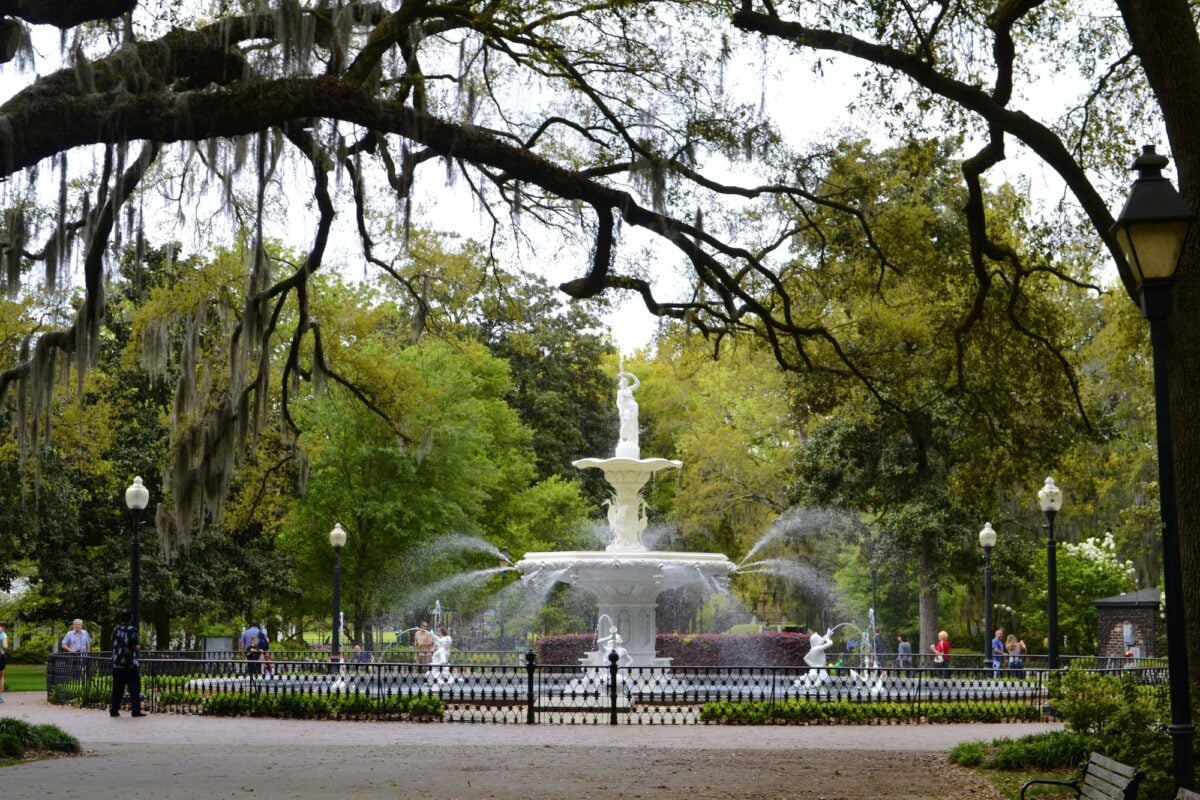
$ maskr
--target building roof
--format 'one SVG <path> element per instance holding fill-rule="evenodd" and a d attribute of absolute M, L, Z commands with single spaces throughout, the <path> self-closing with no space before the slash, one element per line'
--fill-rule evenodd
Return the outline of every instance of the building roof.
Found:
<path fill-rule="evenodd" d="M 1157 606 L 1161 600 L 1161 592 L 1156 586 L 1120 595 L 1094 600 L 1093 605 L 1099 608 L 1108 607 L 1120 608 L 1125 607 L 1136 607 Z"/>

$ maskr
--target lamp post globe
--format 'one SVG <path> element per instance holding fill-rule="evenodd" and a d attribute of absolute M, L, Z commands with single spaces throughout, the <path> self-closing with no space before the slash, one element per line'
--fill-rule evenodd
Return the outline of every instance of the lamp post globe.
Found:
<path fill-rule="evenodd" d="M 1062 506 L 1063 498 L 1061 488 L 1056 485 L 1053 478 L 1047 477 L 1043 486 L 1038 492 L 1039 505 L 1046 518 L 1047 540 L 1047 620 L 1048 668 L 1053 671 L 1058 669 L 1058 625 L 1055 523 L 1056 515 Z"/>
<path fill-rule="evenodd" d="M 142 514 L 148 504 L 150 495 L 149 491 L 143 484 L 143 479 L 139 475 L 125 491 L 125 503 L 131 514 L 132 529 L 130 555 L 131 559 L 130 580 L 130 595 L 131 623 L 140 632 L 141 611 L 140 592 L 140 529 L 142 522 Z"/>
<path fill-rule="evenodd" d="M 979 541 L 984 553 L 984 596 L 983 600 L 985 615 L 984 623 L 985 663 L 993 661 L 990 643 L 994 631 L 993 624 L 992 585 L 991 550 L 996 545 L 997 534 L 989 520 L 979 534 Z"/>
<path fill-rule="evenodd" d="M 341 587 L 340 562 L 341 552 L 346 542 L 347 534 L 340 523 L 336 523 L 329 535 L 329 541 L 334 551 L 333 590 L 333 618 L 331 644 L 331 661 L 336 662 L 340 661 L 341 596 L 340 595 Z"/>
<path fill-rule="evenodd" d="M 1110 231 L 1120 246 L 1139 289 L 1141 310 L 1149 323 L 1152 348 L 1162 536 L 1163 572 L 1172 723 L 1167 727 L 1173 743 L 1174 776 L 1177 788 L 1194 789 L 1193 741 L 1195 728 L 1191 720 L 1182 573 L 1180 555 L 1173 440 L 1167 362 L 1168 320 L 1173 310 L 1173 279 L 1185 244 L 1197 215 L 1161 172 L 1169 161 L 1148 145 L 1130 167 L 1138 172 L 1125 205 Z"/>

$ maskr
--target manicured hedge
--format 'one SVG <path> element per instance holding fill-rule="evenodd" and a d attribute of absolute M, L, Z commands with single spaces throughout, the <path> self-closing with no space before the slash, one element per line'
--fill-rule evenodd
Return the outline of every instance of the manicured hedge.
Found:
<path fill-rule="evenodd" d="M 18 758 L 24 755 L 25 751 L 30 749 L 45 750 L 53 750 L 72 753 L 81 752 L 79 741 L 56 726 L 48 724 L 34 724 L 15 718 L 0 718 L 0 758 Z"/>
<path fill-rule="evenodd" d="M 915 705 L 910 703 L 838 701 L 824 702 L 813 700 L 789 700 L 778 703 L 755 701 L 720 701 L 705 704 L 700 713 L 700 720 L 707 723 L 744 725 L 783 724 L 855 724 L 878 725 L 924 722 L 933 723 L 998 722 L 1041 721 L 1042 711 L 1037 705 L 1010 702 L 983 703 L 979 702 L 950 702 Z"/>
<path fill-rule="evenodd" d="M 809 649 L 808 634 L 765 632 L 752 634 L 683 634 L 663 633 L 657 634 L 656 651 L 660 657 L 672 658 L 672 667 L 741 666 L 802 666 Z M 595 649 L 595 634 L 571 634 L 541 637 L 538 641 L 538 659 L 540 664 L 573 665 L 589 651 Z"/>
<path fill-rule="evenodd" d="M 441 719 L 445 711 L 445 703 L 441 698 L 422 695 L 393 695 L 382 698 L 364 693 L 330 694 L 243 692 L 205 696 L 195 691 L 172 691 L 159 696 L 159 706 L 165 709 L 185 707 L 210 715 L 279 717 L 298 719 L 327 718 L 375 718 L 384 717 L 417 721 L 433 721 Z"/>

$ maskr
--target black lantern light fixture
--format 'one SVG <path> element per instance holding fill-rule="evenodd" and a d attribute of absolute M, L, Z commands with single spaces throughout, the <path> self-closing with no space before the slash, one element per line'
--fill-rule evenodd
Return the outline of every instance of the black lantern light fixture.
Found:
<path fill-rule="evenodd" d="M 1194 767 L 1191 755 L 1195 728 L 1191 720 L 1182 573 L 1180 558 L 1173 445 L 1167 365 L 1168 319 L 1172 312 L 1174 275 L 1186 240 L 1197 216 L 1162 173 L 1169 159 L 1156 153 L 1154 146 L 1146 146 L 1131 167 L 1138 172 L 1125 205 L 1111 231 L 1120 246 L 1138 285 L 1143 316 L 1149 321 L 1153 358 L 1166 626 L 1171 708 L 1171 722 L 1167 729 L 1172 738 L 1176 787 L 1194 789 Z"/>
<path fill-rule="evenodd" d="M 140 631 L 141 612 L 140 589 L 140 530 L 143 512 L 148 505 L 150 493 L 140 476 L 134 478 L 133 484 L 125 489 L 125 501 L 132 517 L 130 593 L 131 622 L 135 629 Z"/>

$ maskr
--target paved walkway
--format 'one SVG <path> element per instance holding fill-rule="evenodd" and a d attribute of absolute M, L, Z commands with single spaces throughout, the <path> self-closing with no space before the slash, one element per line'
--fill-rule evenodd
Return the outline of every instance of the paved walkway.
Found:
<path fill-rule="evenodd" d="M 56 759 L 0 769 L 0 798 L 60 797 L 117 798 L 307 797 L 570 798 L 609 797 L 779 797 L 748 780 L 748 761 L 767 761 L 776 766 L 793 765 L 790 781 L 819 765 L 826 774 L 845 769 L 875 753 L 937 754 L 939 758 L 957 743 L 1057 729 L 1059 725 L 766 726 L 580 726 L 304 721 L 155 714 L 139 719 L 48 704 L 43 693 L 7 693 L 0 714 L 38 723 L 54 723 L 78 738 L 88 753 L 84 759 Z M 698 758 L 703 765 L 705 785 L 687 789 Z M 792 797 L 856 797 L 854 793 L 825 795 L 795 791 Z M 838 754 L 818 751 L 845 751 L 846 761 L 838 764 Z"/>

